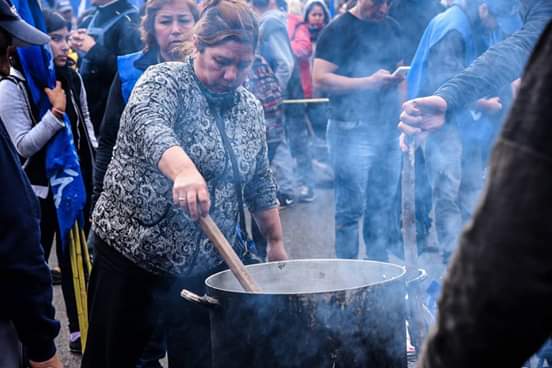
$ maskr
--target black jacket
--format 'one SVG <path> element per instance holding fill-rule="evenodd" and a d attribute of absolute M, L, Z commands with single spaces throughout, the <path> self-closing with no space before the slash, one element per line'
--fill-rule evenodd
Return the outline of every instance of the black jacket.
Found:
<path fill-rule="evenodd" d="M 122 18 L 105 33 L 103 46 L 98 43 L 79 61 L 81 68 L 86 59 L 90 66 L 87 70 L 81 69 L 81 73 L 87 92 L 87 97 L 91 118 L 97 135 L 100 131 L 99 127 L 104 112 L 109 89 L 117 69 L 117 56 L 135 52 L 143 48 L 138 28 L 139 20 L 138 11 Z M 99 7 L 93 12 L 84 17 L 77 27 L 82 28 L 87 28 L 97 12 L 96 27 L 105 24 L 119 14 L 120 14 L 134 7 L 126 0 L 120 0 L 113 4 L 105 7 Z"/>
<path fill-rule="evenodd" d="M 28 350 L 29 358 L 35 361 L 43 361 L 52 357 L 55 352 L 54 338 L 58 335 L 60 324 L 54 318 L 54 309 L 52 305 L 52 289 L 49 269 L 45 261 L 43 250 L 40 243 L 40 214 L 38 201 L 32 190 L 28 179 L 21 169 L 21 163 L 2 122 L 0 122 L 0 170 L 2 174 L 2 189 L 0 193 L 0 294 L 2 298 L 0 305 L 0 319 L 13 321 L 20 339 Z"/>
<path fill-rule="evenodd" d="M 103 188 L 103 182 L 106 171 L 112 157 L 113 148 L 114 148 L 120 124 L 120 120 L 126 104 L 123 98 L 121 87 L 121 82 L 117 72 L 110 88 L 105 111 L 101 125 L 100 137 L 96 154 L 96 160 L 94 170 L 94 179 L 92 201 L 92 209 Z M 158 50 L 150 50 L 134 62 L 134 66 L 138 69 L 144 71 L 150 66 L 158 63 Z"/>
<path fill-rule="evenodd" d="M 549 25 L 529 62 L 519 94 L 493 152 L 486 192 L 472 222 L 465 230 L 447 276 L 439 306 L 438 324 L 428 340 L 418 366 L 424 368 L 473 368 L 486 367 L 519 368 L 544 342 L 552 333 L 552 119 L 552 25 Z"/>
<path fill-rule="evenodd" d="M 524 11 L 524 23 L 523 28 L 506 39 L 490 48 L 486 52 L 473 62 L 471 66 L 442 85 L 434 94 L 443 97 L 447 102 L 449 111 L 459 109 L 483 97 L 496 96 L 502 88 L 520 76 L 528 58 L 542 32 L 552 17 L 552 0 L 522 0 Z"/>

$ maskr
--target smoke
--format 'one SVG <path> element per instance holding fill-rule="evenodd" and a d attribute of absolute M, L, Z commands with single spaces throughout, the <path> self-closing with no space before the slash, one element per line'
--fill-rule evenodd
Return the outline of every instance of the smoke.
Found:
<path fill-rule="evenodd" d="M 353 261 L 314 261 L 292 261 L 278 265 L 268 264 L 249 267 L 252 275 L 268 294 L 260 295 L 216 290 L 221 288 L 239 291 L 240 287 L 230 273 L 213 277 L 206 283 L 217 288 L 209 290 L 209 294 L 218 299 L 222 306 L 211 312 L 214 367 L 406 367 L 406 361 L 404 284 L 399 276 L 405 272 L 398 267 L 383 264 Z M 240 341 L 234 345 L 231 341 Z"/>

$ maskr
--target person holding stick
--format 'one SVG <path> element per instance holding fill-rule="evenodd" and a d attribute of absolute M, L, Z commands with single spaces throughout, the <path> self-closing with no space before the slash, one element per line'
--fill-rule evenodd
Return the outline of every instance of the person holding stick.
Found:
<path fill-rule="evenodd" d="M 96 257 L 89 285 L 90 323 L 87 346 L 81 367 L 129 367 L 135 365 L 155 329 L 157 320 L 161 317 L 166 330 L 169 367 L 210 367 L 210 334 L 208 311 L 188 303 L 178 296 L 182 287 L 202 295 L 205 277 L 223 267 L 221 257 L 196 222 L 202 216 L 210 215 L 230 242 L 237 248 L 236 234 L 244 203 L 248 207 L 268 242 L 268 260 L 287 260 L 276 196 L 276 186 L 268 165 L 265 127 L 261 105 L 242 85 L 254 60 L 258 37 L 257 21 L 246 3 L 238 0 L 209 0 L 192 30 L 191 56 L 183 62 L 167 62 L 150 67 L 137 82 L 123 113 L 113 157 L 105 175 L 104 188 L 93 211 Z"/>

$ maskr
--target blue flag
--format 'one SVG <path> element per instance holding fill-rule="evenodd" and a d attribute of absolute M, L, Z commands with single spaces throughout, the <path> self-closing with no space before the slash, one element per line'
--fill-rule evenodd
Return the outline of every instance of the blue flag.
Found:
<path fill-rule="evenodd" d="M 79 159 L 73 141 L 70 123 L 65 114 L 64 118 L 65 126 L 49 142 L 46 151 L 46 172 L 54 198 L 63 250 L 67 247 L 69 232 L 77 220 L 82 228 L 83 222 L 83 210 L 86 199 L 86 195 L 80 169 Z M 56 82 L 53 59 L 49 45 L 17 48 L 18 54 L 31 95 L 33 101 L 42 117 L 50 109 L 51 105 L 44 91 L 45 87 L 53 88 Z M 12 0 L 20 16 L 30 24 L 45 32 L 44 17 L 36 0 Z"/>

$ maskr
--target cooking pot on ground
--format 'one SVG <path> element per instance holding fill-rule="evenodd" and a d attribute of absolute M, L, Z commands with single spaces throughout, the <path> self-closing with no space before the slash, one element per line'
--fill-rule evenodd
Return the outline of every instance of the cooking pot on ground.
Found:
<path fill-rule="evenodd" d="M 316 368 L 353 368 L 357 367 L 390 368 L 407 368 L 406 341 L 405 271 L 403 267 L 392 264 L 372 261 L 335 259 L 311 259 L 266 263 L 247 266 L 247 270 L 262 289 L 262 293 L 249 293 L 244 291 L 230 270 L 218 272 L 205 280 L 207 294 L 201 297 L 183 289 L 182 295 L 185 299 L 205 305 L 210 311 L 213 368 L 285 368 L 289 367 Z"/>

